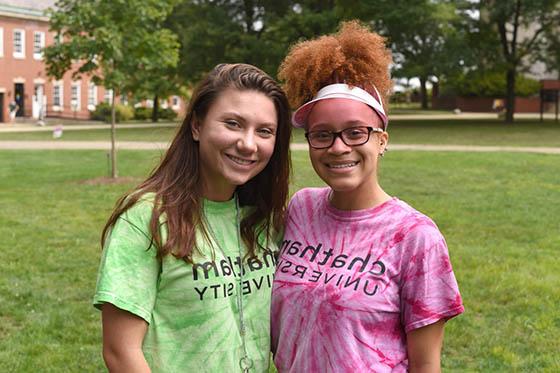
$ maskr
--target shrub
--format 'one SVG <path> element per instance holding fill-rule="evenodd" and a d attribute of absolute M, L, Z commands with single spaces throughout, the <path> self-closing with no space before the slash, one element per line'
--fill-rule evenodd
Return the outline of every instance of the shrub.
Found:
<path fill-rule="evenodd" d="M 506 81 L 505 72 L 499 71 L 472 71 L 466 74 L 463 74 L 449 81 L 445 91 L 451 91 L 461 96 L 492 97 L 505 97 L 506 93 Z M 540 89 L 540 83 L 533 79 L 527 77 L 519 73 L 516 77 L 515 94 L 519 97 L 526 97 L 534 95 L 538 93 Z"/>
<path fill-rule="evenodd" d="M 153 109 L 145 107 L 138 107 L 134 109 L 134 119 L 141 120 L 151 120 L 152 118 Z M 160 107 L 158 110 L 158 119 L 170 120 L 175 120 L 177 116 L 176 112 L 170 108 L 164 108 L 166 109 Z"/>
<path fill-rule="evenodd" d="M 151 108 L 143 107 L 138 107 L 134 108 L 134 119 L 141 120 L 147 120 L 151 119 L 152 114 L 152 110 Z"/>
<path fill-rule="evenodd" d="M 161 109 L 161 107 L 158 113 L 160 119 L 170 120 L 171 121 L 176 119 L 177 115 L 177 113 L 172 109 L 168 107 L 169 108 Z"/>
<path fill-rule="evenodd" d="M 111 105 L 104 102 L 97 105 L 94 111 L 90 112 L 90 119 L 95 120 L 100 120 L 109 123 L 111 122 Z M 134 112 L 132 108 L 128 105 L 116 104 L 115 111 L 116 122 L 128 121 L 133 118 Z"/>

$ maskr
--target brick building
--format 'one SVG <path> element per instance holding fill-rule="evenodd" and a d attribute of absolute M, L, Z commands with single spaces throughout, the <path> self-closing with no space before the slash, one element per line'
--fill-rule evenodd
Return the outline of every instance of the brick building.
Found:
<path fill-rule="evenodd" d="M 40 119 L 46 117 L 89 119 L 89 112 L 100 102 L 110 102 L 112 93 L 101 86 L 95 86 L 88 77 L 82 76 L 81 80 L 73 81 L 71 71 L 67 72 L 62 80 L 56 81 L 46 75 L 46 69 L 41 52 L 44 47 L 53 43 L 56 36 L 49 31 L 49 21 L 45 14 L 45 10 L 55 5 L 56 0 L 0 0 L 0 123 L 9 122 L 9 108 L 11 101 L 18 105 L 17 117 Z M 186 105 L 180 97 L 173 96 L 161 103 L 162 107 L 170 107 L 182 115 Z M 147 100 L 142 106 L 150 106 L 151 102 Z"/>
<path fill-rule="evenodd" d="M 45 10 L 54 5 L 55 0 L 44 0 L 40 1 L 26 0 L 0 0 L 0 122 L 9 122 L 9 104 L 14 101 L 18 106 L 17 117 L 35 118 L 46 117 L 56 117 L 85 119 L 89 118 L 89 110 L 93 109 L 97 103 L 103 100 L 110 100 L 111 92 L 94 85 L 85 77 L 77 81 L 72 81 L 70 71 L 60 81 L 55 81 L 47 76 L 41 50 L 46 46 L 54 42 L 55 35 L 49 31 L 48 19 L 45 15 Z"/>

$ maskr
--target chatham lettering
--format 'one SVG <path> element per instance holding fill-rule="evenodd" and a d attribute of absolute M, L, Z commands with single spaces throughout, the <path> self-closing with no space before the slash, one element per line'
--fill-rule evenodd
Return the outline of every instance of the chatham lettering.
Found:
<path fill-rule="evenodd" d="M 208 280 L 212 281 L 224 277 L 231 277 L 237 279 L 233 281 L 210 284 L 206 281 L 203 285 L 195 286 L 194 289 L 198 296 L 200 301 L 210 299 L 227 298 L 236 295 L 239 287 L 242 295 L 247 295 L 264 288 L 272 289 L 273 275 L 265 275 L 259 276 L 258 272 L 266 268 L 276 267 L 276 253 L 269 250 L 265 252 L 261 260 L 257 257 L 249 258 L 244 261 L 240 256 L 234 257 L 228 256 L 218 261 L 210 261 L 192 264 L 192 275 L 194 281 Z M 253 278 L 247 279 L 240 282 L 244 275 L 256 272 Z"/>
<path fill-rule="evenodd" d="M 282 259 L 279 260 L 277 270 L 295 277 L 314 283 L 320 282 L 326 284 L 331 284 L 337 287 L 349 288 L 355 291 L 361 291 L 368 296 L 372 296 L 376 294 L 379 288 L 377 280 L 386 273 L 386 266 L 381 260 L 373 258 L 370 252 L 365 257 L 355 256 L 352 257 L 345 254 L 334 255 L 333 249 L 324 250 L 322 244 L 304 246 L 300 241 L 283 240 L 280 252 Z M 303 265 L 294 263 L 288 259 L 288 256 L 306 258 L 306 264 L 311 263 L 315 263 L 318 271 Z M 344 273 L 329 271 L 329 269 L 344 269 L 352 272 L 348 273 Z"/>
<path fill-rule="evenodd" d="M 281 253 L 294 256 L 298 256 L 302 258 L 309 254 L 308 262 L 313 264 L 317 260 L 316 264 L 320 266 L 327 266 L 333 268 L 344 268 L 351 270 L 355 267 L 359 266 L 358 272 L 363 272 L 369 268 L 368 273 L 374 276 L 382 276 L 385 272 L 386 268 L 383 262 L 373 259 L 370 253 L 364 258 L 357 256 L 352 258 L 345 254 L 340 254 L 333 257 L 333 248 L 321 251 L 323 245 L 320 243 L 315 246 L 309 245 L 302 249 L 303 244 L 298 241 L 284 240 L 282 243 Z"/>
<path fill-rule="evenodd" d="M 247 271 L 251 272 L 258 271 L 264 268 L 264 267 L 269 268 L 276 265 L 276 259 L 274 253 L 270 251 L 266 251 L 261 260 L 256 257 L 247 259 L 244 264 L 240 256 L 233 258 L 229 256 L 223 259 L 218 262 L 214 261 L 209 261 L 201 263 L 197 263 L 193 264 L 193 280 L 197 281 L 202 275 L 204 279 L 208 279 L 211 273 L 215 277 L 229 277 L 227 276 L 239 277 L 239 274 L 245 275 Z"/>

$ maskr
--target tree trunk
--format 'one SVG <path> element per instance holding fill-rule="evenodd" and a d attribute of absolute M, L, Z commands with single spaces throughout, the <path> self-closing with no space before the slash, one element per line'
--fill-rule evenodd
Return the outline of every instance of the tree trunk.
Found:
<path fill-rule="evenodd" d="M 509 67 L 506 73 L 506 108 L 505 123 L 513 123 L 514 119 L 515 105 L 515 68 Z"/>
<path fill-rule="evenodd" d="M 113 89 L 112 99 L 111 116 L 111 176 L 114 180 L 118 177 L 117 164 L 116 137 L 116 97 L 119 91 Z"/>
<path fill-rule="evenodd" d="M 427 79 L 423 77 L 419 77 L 420 81 L 421 97 L 421 108 L 424 109 L 428 109 L 428 101 L 427 90 L 426 85 Z"/>
<path fill-rule="evenodd" d="M 158 121 L 159 113 L 159 98 L 157 94 L 154 97 L 153 101 L 152 120 L 154 123 Z"/>

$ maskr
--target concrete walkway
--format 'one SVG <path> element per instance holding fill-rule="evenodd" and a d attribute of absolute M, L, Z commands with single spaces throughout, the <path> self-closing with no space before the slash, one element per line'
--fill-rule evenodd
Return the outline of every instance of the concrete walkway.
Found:
<path fill-rule="evenodd" d="M 490 113 L 465 112 L 457 114 L 452 113 L 446 114 L 428 114 L 394 114 L 390 115 L 390 121 L 423 120 L 472 120 L 497 119 L 497 114 Z M 0 134 L 4 132 L 8 133 L 13 132 L 48 132 L 53 130 L 54 125 L 50 124 L 43 127 L 39 126 L 31 121 L 26 121 L 14 124 L 0 123 Z M 109 129 L 111 125 L 100 123 L 92 124 L 86 120 L 83 124 L 76 122 L 66 125 L 62 123 L 64 131 L 103 129 Z M 178 126 L 180 122 L 164 122 L 162 123 L 139 123 L 117 124 L 117 129 L 128 128 L 151 128 L 174 127 Z M 537 113 L 519 113 L 515 115 L 515 119 L 530 119 L 539 120 L 541 115 Z M 555 118 L 553 113 L 544 113 L 544 119 L 553 119 Z"/>
<path fill-rule="evenodd" d="M 455 152 L 515 152 L 528 153 L 551 154 L 560 154 L 560 147 L 522 147 L 500 146 L 482 146 L 460 145 L 439 145 L 417 144 L 389 144 L 389 151 L 432 151 Z M 0 141 L 0 149 L 5 150 L 17 150 L 21 149 L 32 150 L 58 150 L 62 149 L 73 150 L 109 150 L 111 145 L 106 141 Z M 117 149 L 136 150 L 158 150 L 165 151 L 169 144 L 165 142 L 151 142 L 121 141 L 117 143 Z M 299 143 L 293 143 L 290 148 L 295 151 L 308 151 L 307 144 Z"/>

